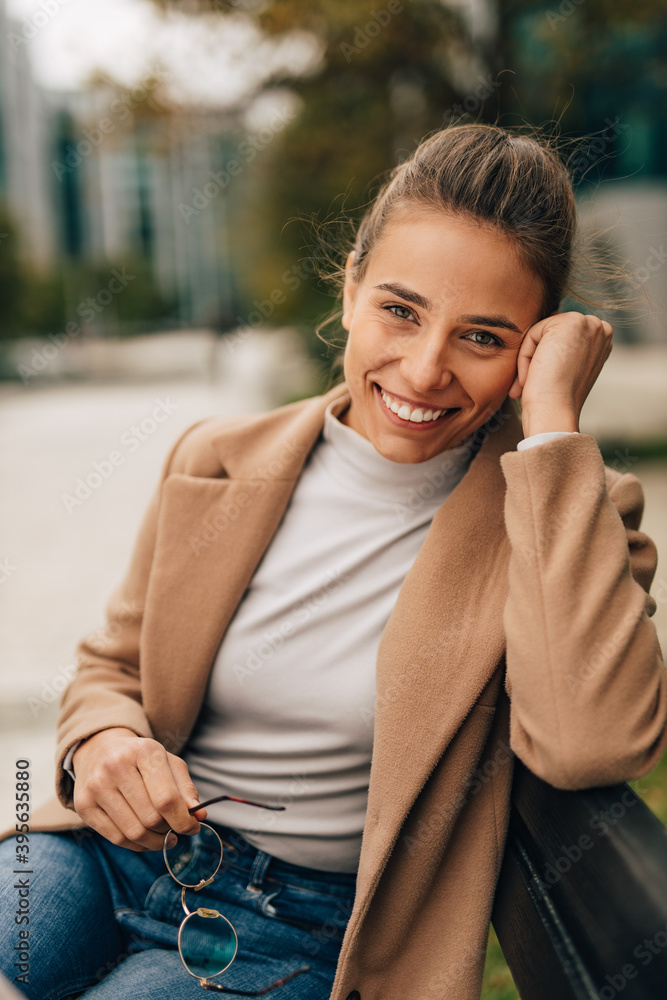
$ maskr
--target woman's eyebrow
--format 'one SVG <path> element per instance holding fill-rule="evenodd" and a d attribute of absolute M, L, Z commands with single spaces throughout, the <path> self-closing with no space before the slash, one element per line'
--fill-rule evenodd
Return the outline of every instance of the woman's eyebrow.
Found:
<path fill-rule="evenodd" d="M 501 315 L 492 316 L 468 315 L 458 316 L 458 321 L 462 323 L 506 329 L 523 336 L 523 332 L 510 320 L 506 317 Z"/>
<path fill-rule="evenodd" d="M 397 283 L 383 283 L 373 286 L 378 289 L 383 289 L 391 292 L 415 304 L 428 311 L 430 311 L 432 307 L 430 300 L 417 292 L 411 290 Z"/>
<path fill-rule="evenodd" d="M 470 315 L 458 316 L 458 322 L 504 329 L 523 335 L 523 333 L 513 322 L 503 315 L 490 316 Z M 398 283 L 382 283 L 373 287 L 389 291 L 419 306 L 425 310 L 430 311 L 432 307 L 431 301 L 417 292 L 413 291 Z"/>

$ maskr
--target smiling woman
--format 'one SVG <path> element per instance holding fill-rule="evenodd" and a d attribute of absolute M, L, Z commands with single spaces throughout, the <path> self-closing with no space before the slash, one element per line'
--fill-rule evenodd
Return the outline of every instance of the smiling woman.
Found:
<path fill-rule="evenodd" d="M 576 222 L 574 196 L 566 170 L 554 150 L 532 139 L 497 127 L 472 125 L 446 128 L 423 142 L 409 159 L 393 169 L 359 226 L 354 248 L 348 252 L 345 269 L 328 277 L 344 279 L 342 324 L 349 334 L 344 355 L 344 373 L 353 400 L 341 420 L 369 439 L 381 453 L 398 461 L 419 462 L 449 447 L 481 426 L 507 395 L 522 398 L 523 425 L 533 432 L 577 432 L 579 412 L 611 349 L 611 326 L 595 317 L 578 314 L 555 315 L 571 274 Z M 529 365 L 539 341 L 544 342 L 526 387 Z M 377 405 L 387 392 L 395 404 Z M 402 438 L 393 428 L 406 424 Z"/>
<path fill-rule="evenodd" d="M 667 744 L 667 676 L 652 621 L 656 549 L 639 529 L 644 498 L 637 478 L 605 467 L 594 437 L 578 432 L 580 410 L 611 349 L 611 326 L 594 316 L 557 312 L 570 273 L 575 221 L 572 188 L 555 154 L 535 141 L 488 126 L 450 127 L 423 142 L 381 189 L 341 267 L 345 378 L 325 393 L 262 414 L 201 421 L 174 443 L 142 526 L 128 573 L 109 601 L 107 628 L 80 641 L 77 671 L 60 704 L 56 799 L 31 818 L 30 976 L 20 986 L 30 998 L 189 1000 L 205 990 L 297 1000 L 479 1000 L 491 911 L 507 837 L 513 757 L 557 788 L 573 789 L 640 778 L 658 763 Z M 13 975 L 15 889 L 10 878 L 2 888 L 4 969 Z M 0 855 L 11 872 L 17 846 L 7 838 Z M 166 866 L 169 830 L 194 837 L 177 840 Z M 184 943 L 183 927 L 201 929 Z"/>
<path fill-rule="evenodd" d="M 541 281 L 524 266 L 508 237 L 466 218 L 420 208 L 388 223 L 372 254 L 361 283 L 353 281 L 354 250 L 348 260 L 343 326 L 349 331 L 344 367 L 352 402 L 342 421 L 370 440 L 379 452 L 394 461 L 421 462 L 459 443 L 500 407 L 516 376 L 518 353 L 526 332 L 539 319 L 544 293 Z M 386 406 L 381 393 L 387 393 L 399 407 Z"/>

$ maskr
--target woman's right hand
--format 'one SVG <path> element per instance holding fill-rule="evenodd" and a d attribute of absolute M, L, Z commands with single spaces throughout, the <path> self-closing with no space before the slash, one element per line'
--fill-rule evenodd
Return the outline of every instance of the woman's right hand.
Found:
<path fill-rule="evenodd" d="M 72 766 L 76 777 L 73 798 L 75 810 L 84 822 L 114 844 L 136 851 L 162 849 L 165 834 L 170 828 L 179 833 L 194 834 L 200 830 L 199 820 L 187 811 L 200 800 L 184 760 L 168 751 L 156 740 L 136 736 L 131 729 L 113 728 L 100 731 L 82 742 L 73 755 Z M 199 819 L 205 819 L 206 809 L 198 810 Z"/>

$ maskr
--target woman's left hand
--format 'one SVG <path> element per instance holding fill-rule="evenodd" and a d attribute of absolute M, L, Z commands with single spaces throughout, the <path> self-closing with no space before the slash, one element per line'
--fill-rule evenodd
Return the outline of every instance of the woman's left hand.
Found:
<path fill-rule="evenodd" d="M 526 437 L 545 431 L 578 431 L 580 412 L 587 397 L 612 349 L 612 325 L 595 316 L 572 312 L 551 314 L 529 329 L 521 345 L 517 358 L 517 375 L 509 391 L 511 398 L 521 398 L 523 430 Z"/>

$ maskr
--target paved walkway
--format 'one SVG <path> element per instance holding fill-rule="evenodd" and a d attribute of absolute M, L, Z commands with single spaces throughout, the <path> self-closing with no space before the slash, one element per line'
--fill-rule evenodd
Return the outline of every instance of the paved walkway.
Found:
<path fill-rule="evenodd" d="M 0 721 L 0 828 L 12 821 L 14 760 L 24 756 L 32 761 L 34 806 L 50 796 L 53 786 L 54 729 L 59 694 L 71 673 L 74 647 L 79 637 L 102 624 L 105 605 L 111 591 L 125 571 L 134 536 L 168 450 L 181 431 L 201 417 L 264 410 L 276 404 L 266 379 L 260 392 L 240 378 L 214 384 L 202 377 L 194 380 L 172 380 L 126 384 L 0 385 L 0 475 L 5 486 L 0 503 L 0 561 L 4 559 L 0 646 L 2 658 Z M 638 464 L 632 469 L 645 485 L 646 509 L 642 527 L 657 542 L 661 555 L 653 593 L 660 597 L 657 619 L 664 651 L 667 643 L 667 466 Z M 646 425 L 650 417 L 641 379 L 633 367 L 630 373 L 637 390 L 636 423 Z M 76 498 L 77 481 L 97 469 L 104 470 L 99 486 L 81 501 Z M 608 412 L 622 373 L 613 371 L 603 408 Z M 618 402 L 631 409 L 632 398 L 621 388 Z M 108 458 L 113 451 L 122 457 L 116 466 Z"/>

